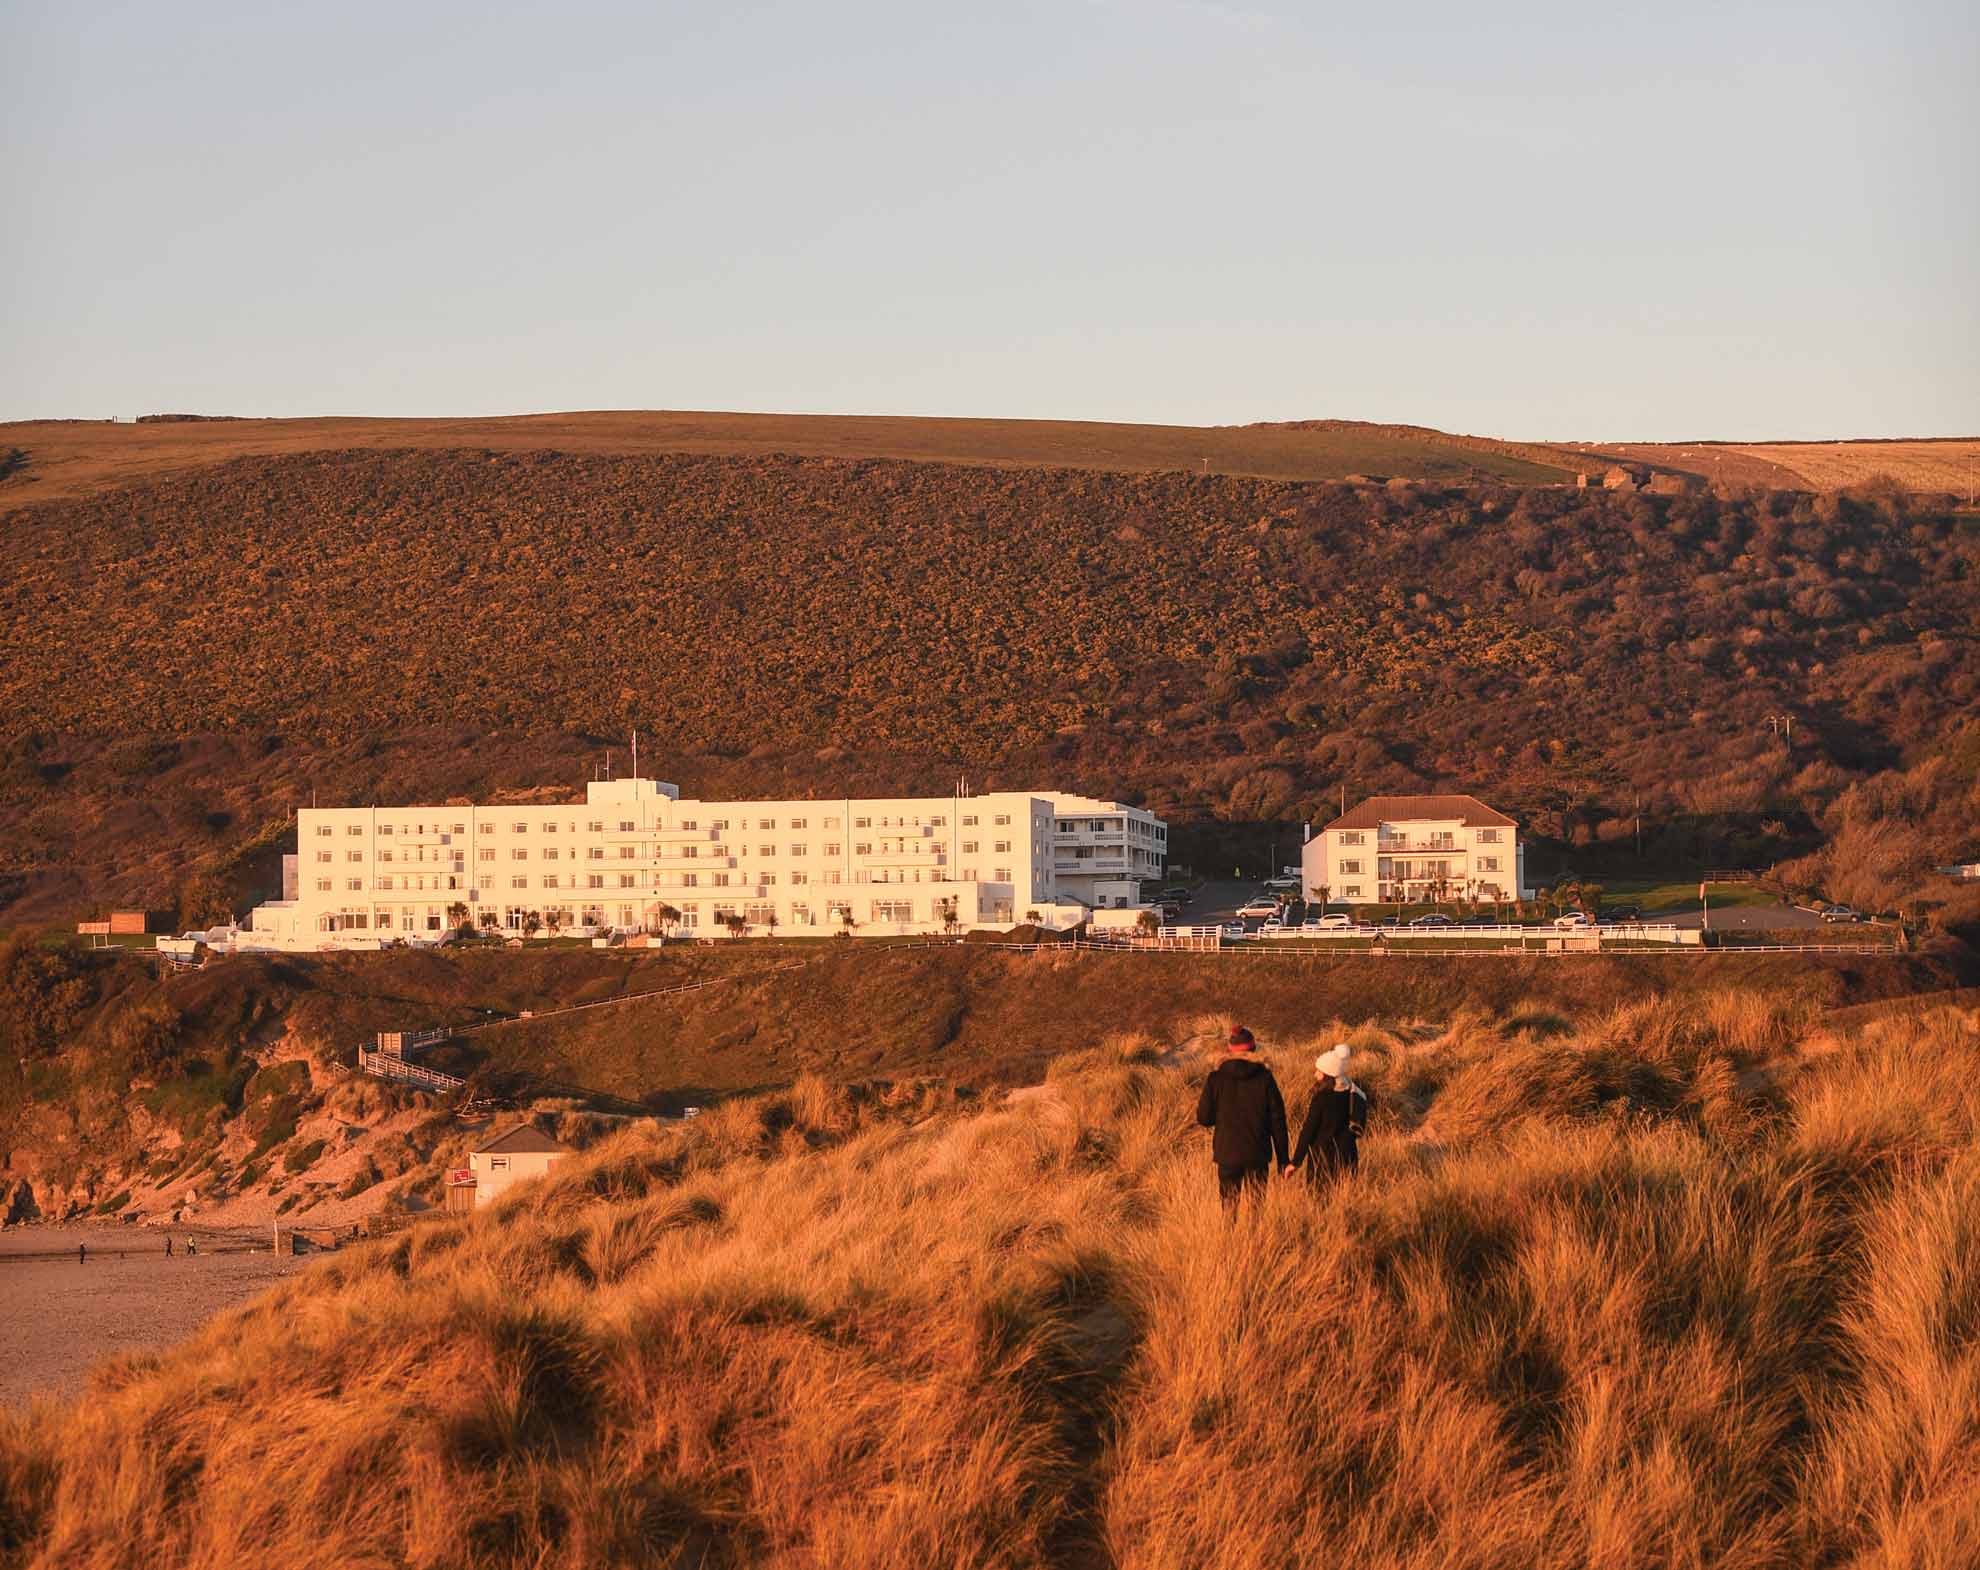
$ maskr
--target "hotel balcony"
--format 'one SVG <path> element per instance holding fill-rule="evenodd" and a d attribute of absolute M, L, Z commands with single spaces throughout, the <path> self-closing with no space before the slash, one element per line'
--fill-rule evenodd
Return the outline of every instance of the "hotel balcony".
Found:
<path fill-rule="evenodd" d="M 931 866 L 943 864 L 946 856 L 945 849 L 931 845 L 926 847 L 883 849 L 877 850 L 857 859 L 862 865 L 879 866 Z"/>
<path fill-rule="evenodd" d="M 1456 854 L 1468 848 L 1449 837 L 1432 836 L 1415 839 L 1385 836 L 1378 839 L 1377 848 L 1380 853 Z"/>

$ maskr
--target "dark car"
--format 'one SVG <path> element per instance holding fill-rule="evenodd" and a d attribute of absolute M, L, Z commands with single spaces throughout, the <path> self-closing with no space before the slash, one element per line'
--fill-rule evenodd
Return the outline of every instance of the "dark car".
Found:
<path fill-rule="evenodd" d="M 1454 925 L 1451 917 L 1445 914 L 1432 912 L 1415 918 L 1408 923 L 1412 928 L 1446 927 Z"/>

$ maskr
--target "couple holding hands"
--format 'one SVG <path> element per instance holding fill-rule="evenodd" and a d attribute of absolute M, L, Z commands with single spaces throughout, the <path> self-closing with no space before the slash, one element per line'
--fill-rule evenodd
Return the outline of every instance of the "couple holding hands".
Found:
<path fill-rule="evenodd" d="M 1213 1131 L 1213 1154 L 1222 1198 L 1233 1202 L 1247 1187 L 1261 1187 L 1276 1165 L 1287 1177 L 1304 1167 L 1311 1181 L 1322 1182 L 1358 1163 L 1357 1139 L 1366 1126 L 1371 1099 L 1347 1074 L 1350 1050 L 1344 1042 L 1334 1045 L 1315 1059 L 1316 1088 L 1305 1115 L 1297 1143 L 1288 1155 L 1288 1127 L 1284 1100 L 1270 1069 L 1259 1059 L 1252 1031 L 1238 1026 L 1231 1031 L 1226 1057 L 1207 1078 L 1198 1105 L 1197 1122 Z"/>

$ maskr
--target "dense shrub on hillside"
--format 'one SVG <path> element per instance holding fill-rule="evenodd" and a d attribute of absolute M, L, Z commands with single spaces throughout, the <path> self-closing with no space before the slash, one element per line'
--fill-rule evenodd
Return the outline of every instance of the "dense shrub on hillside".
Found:
<path fill-rule="evenodd" d="M 62 851 L 69 814 L 25 817 L 57 799 L 91 798 L 114 832 L 206 856 L 210 836 L 252 835 L 276 812 L 264 791 L 226 794 L 245 770 L 344 799 L 390 786 L 383 745 L 416 732 L 424 762 L 411 779 L 516 787 L 561 782 L 635 725 L 671 776 L 711 793 L 947 788 L 962 770 L 982 784 L 1057 782 L 1131 794 L 1181 818 L 1287 818 L 1317 813 L 1339 793 L 1454 783 L 1506 802 L 1570 846 L 1606 844 L 1639 799 L 1670 854 L 1776 860 L 1851 783 L 1905 767 L 1980 701 L 1980 544 L 1970 521 L 1899 494 L 1682 496 L 1273 482 L 1198 475 L 1017 471 L 880 461 L 403 452 L 246 459 L 150 487 L 16 511 L 0 541 L 0 626 L 16 645 L 62 649 L 61 680 L 22 660 L 0 677 L 16 766 L 0 778 L 0 855 L 100 879 L 105 857 Z M 491 736 L 540 738 L 501 754 Z M 1794 715 L 1792 743 L 1767 721 Z"/>

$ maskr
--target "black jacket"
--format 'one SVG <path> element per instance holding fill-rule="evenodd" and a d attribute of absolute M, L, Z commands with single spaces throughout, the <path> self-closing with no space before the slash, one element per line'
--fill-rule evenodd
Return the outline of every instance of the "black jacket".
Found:
<path fill-rule="evenodd" d="M 1317 1175 L 1338 1166 L 1355 1164 L 1358 1160 L 1357 1139 L 1366 1126 L 1371 1100 L 1358 1086 L 1350 1091 L 1317 1089 L 1308 1106 L 1291 1162 L 1296 1168 L 1310 1163 L 1309 1172 Z"/>
<path fill-rule="evenodd" d="M 1214 1130 L 1213 1158 L 1219 1167 L 1257 1169 L 1287 1161 L 1287 1123 L 1284 1102 L 1272 1073 L 1262 1062 L 1240 1055 L 1232 1055 L 1207 1077 L 1199 1102 L 1197 1122 Z"/>

